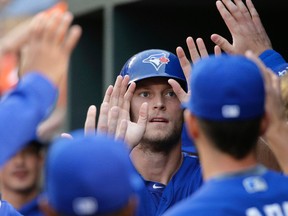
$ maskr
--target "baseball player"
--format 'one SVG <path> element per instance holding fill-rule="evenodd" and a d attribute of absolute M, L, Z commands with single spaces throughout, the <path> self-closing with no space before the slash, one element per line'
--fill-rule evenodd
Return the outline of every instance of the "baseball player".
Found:
<path fill-rule="evenodd" d="M 98 134 L 94 136 L 83 136 L 83 130 L 72 132 L 73 139 L 67 139 L 67 138 L 56 140 L 48 151 L 45 166 L 45 198 L 42 199 L 41 205 L 47 215 L 94 216 L 98 215 L 105 216 L 134 216 L 138 202 L 137 192 L 143 188 L 143 183 L 134 169 L 129 158 L 129 152 L 126 145 L 123 141 L 116 141 L 112 138 L 108 136 Z"/>
<path fill-rule="evenodd" d="M 246 0 L 246 6 L 242 0 L 230 1 L 232 0 L 224 0 L 222 1 L 216 1 L 217 8 L 228 28 L 231 34 L 232 43 L 218 34 L 211 35 L 211 39 L 216 45 L 214 49 L 216 54 L 221 54 L 221 49 L 227 53 L 234 54 L 243 54 L 247 50 L 253 51 L 263 61 L 265 65 L 273 70 L 278 76 L 282 77 L 287 71 L 288 65 L 282 56 L 273 49 L 271 42 L 260 19 L 259 15 L 251 0 Z M 279 171 L 281 170 L 273 154 L 267 144 L 267 140 L 262 137 L 258 140 L 257 149 L 257 153 L 258 161 L 265 164 L 269 167 Z M 194 41 L 193 37 L 187 37 L 186 42 L 192 63 L 196 63 L 200 58 L 208 56 L 208 52 L 202 39 L 198 38 Z M 191 62 L 188 60 L 182 47 L 177 47 L 176 52 L 186 77 L 189 77 L 191 70 Z M 194 141 L 186 134 L 186 130 L 183 130 L 183 149 L 193 153 L 197 153 L 191 144 Z M 199 54 L 196 48 L 197 48 L 198 46 Z"/>
<path fill-rule="evenodd" d="M 1 98 L 0 109 L 0 121 L 2 125 L 0 132 L 0 166 L 24 147 L 26 143 L 35 137 L 37 125 L 50 113 L 53 108 L 57 98 L 57 88 L 60 81 L 63 76 L 67 71 L 68 64 L 70 55 L 81 34 L 81 29 L 77 26 L 69 27 L 72 21 L 73 16 L 68 12 L 60 15 L 56 13 L 49 16 L 44 16 L 40 15 L 34 18 L 32 22 L 23 33 L 17 35 L 18 29 L 17 29 L 0 40 L 0 65 L 1 63 L 1 56 L 8 52 L 19 52 L 24 44 L 26 48 L 23 54 L 23 64 L 21 67 L 22 78 L 15 88 Z M 10 204 L 1 199 L 0 211 L 0 215 L 9 215 L 16 216 L 20 215 Z M 22 29 L 22 24 L 19 29 Z"/>
<path fill-rule="evenodd" d="M 203 170 L 203 175 L 205 182 L 201 188 L 189 198 L 177 204 L 162 215 L 168 216 L 177 215 L 245 215 L 250 216 L 287 215 L 288 196 L 287 177 L 277 172 L 272 171 L 259 164 L 256 159 L 255 150 L 258 136 L 264 133 L 269 125 L 265 109 L 265 85 L 263 78 L 267 73 L 266 68 L 242 55 L 222 55 L 217 57 L 213 56 L 201 60 L 194 65 L 190 83 L 192 94 L 189 101 L 186 105 L 185 117 L 189 130 L 190 135 L 193 136 L 199 155 Z M 271 81 L 266 83 L 271 85 Z"/>
<path fill-rule="evenodd" d="M 131 57 L 122 68 L 120 76 L 117 77 L 115 84 L 107 89 L 101 108 L 97 127 L 98 131 L 117 134 L 117 117 L 120 124 L 126 123 L 127 130 L 125 138 L 130 147 L 130 156 L 134 166 L 141 177 L 146 187 L 140 194 L 140 200 L 137 215 L 153 216 L 160 215 L 170 207 L 179 201 L 186 198 L 197 190 L 202 183 L 201 169 L 197 157 L 189 155 L 181 150 L 181 135 L 183 123 L 183 112 L 181 106 L 180 100 L 187 96 L 187 83 L 178 59 L 174 54 L 168 51 L 159 49 L 145 50 Z M 173 84 L 184 90 L 183 98 L 178 98 L 172 88 Z"/>
<path fill-rule="evenodd" d="M 81 29 L 77 26 L 68 27 L 72 21 L 73 17 L 69 12 L 64 14 L 56 14 L 52 17 L 39 15 L 32 21 L 31 28 L 31 37 L 26 39 L 26 44 L 25 53 L 22 54 L 23 62 L 21 68 L 21 72 L 24 76 L 15 89 L 8 94 L 3 96 L 0 106 L 0 119 L 3 125 L 0 131 L 0 137 L 1 141 L 0 150 L 1 154 L 0 163 L 1 166 L 10 157 L 17 152 L 24 143 L 28 143 L 31 139 L 35 138 L 35 131 L 38 124 L 50 113 L 54 106 L 54 103 L 57 98 L 57 87 L 62 77 L 67 71 L 70 54 L 77 42 L 81 34 Z M 13 47 L 5 48 L 6 52 L 20 50 Z M 22 128 L 14 129 L 16 124 Z M 47 53 L 49 49 L 50 54 L 48 59 Z M 14 145 L 15 148 L 6 148 Z M 17 40 L 23 41 L 23 37 Z M 67 34 L 67 38 L 62 36 Z"/>

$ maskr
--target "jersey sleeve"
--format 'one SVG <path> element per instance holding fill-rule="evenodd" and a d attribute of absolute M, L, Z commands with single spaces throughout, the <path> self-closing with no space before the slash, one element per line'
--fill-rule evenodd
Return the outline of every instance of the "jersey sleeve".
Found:
<path fill-rule="evenodd" d="M 267 67 L 268 67 L 275 73 L 279 76 L 283 76 L 288 70 L 288 64 L 280 54 L 274 50 L 270 49 L 265 51 L 259 56 L 259 57 Z"/>
<path fill-rule="evenodd" d="M 36 132 L 38 124 L 48 116 L 54 108 L 58 93 L 57 88 L 48 80 L 43 76 L 37 73 L 30 73 L 22 78 L 14 89 L 2 97 L 0 103 L 0 122 L 1 126 L 0 135 L 0 166 L 24 146 L 27 142 L 36 137 Z"/>

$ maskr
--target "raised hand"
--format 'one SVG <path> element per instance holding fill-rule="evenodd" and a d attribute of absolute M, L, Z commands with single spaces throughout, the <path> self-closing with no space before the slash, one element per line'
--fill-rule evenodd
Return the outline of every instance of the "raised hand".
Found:
<path fill-rule="evenodd" d="M 268 49 L 272 49 L 271 42 L 261 22 L 259 15 L 254 6 L 251 0 L 246 0 L 247 8 L 241 0 L 234 0 L 234 4 L 232 0 L 217 0 L 216 3 L 217 8 L 230 32 L 232 37 L 232 43 L 223 37 L 217 34 L 211 34 L 211 40 L 223 50 L 227 53 L 234 54 L 244 54 L 246 50 L 251 50 L 254 54 L 258 56 L 264 51 Z"/>
<path fill-rule="evenodd" d="M 125 140 L 131 150 L 139 143 L 143 136 L 145 131 L 146 127 L 148 112 L 148 103 L 143 103 L 139 111 L 139 118 L 137 122 L 132 122 L 130 119 L 130 104 L 136 85 L 133 81 L 128 87 L 129 80 L 129 76 L 121 77 L 123 76 L 117 76 L 114 86 L 110 85 L 107 89 L 102 103 L 100 109 L 97 125 L 96 128 L 96 108 L 93 104 L 88 108 L 85 124 L 85 134 L 88 135 L 89 134 L 102 133 L 113 136 L 117 139 L 121 139 Z"/>
<path fill-rule="evenodd" d="M 187 81 L 189 80 L 190 74 L 192 70 L 192 64 L 195 64 L 199 59 L 204 58 L 209 56 L 207 49 L 204 42 L 202 38 L 197 38 L 195 42 L 193 38 L 191 36 L 187 37 L 186 42 L 190 56 L 192 62 L 189 61 L 185 53 L 183 48 L 179 46 L 176 49 L 176 53 L 183 71 L 185 75 Z M 187 93 L 183 90 L 179 84 L 179 83 L 172 79 L 167 80 L 171 86 L 172 86 L 173 90 L 181 102 L 182 103 L 186 102 L 189 98 L 190 90 L 189 81 L 188 84 L 188 91 Z M 220 55 L 221 51 L 220 47 L 216 45 L 214 48 L 214 51 L 215 55 Z"/>
<path fill-rule="evenodd" d="M 21 57 L 20 74 L 24 76 L 27 72 L 36 71 L 47 77 L 51 81 L 58 86 L 61 80 L 67 72 L 71 53 L 73 49 L 76 45 L 81 35 L 81 28 L 78 26 L 69 27 L 73 19 L 73 15 L 69 12 L 62 13 L 56 12 L 51 15 L 43 14 L 38 15 L 32 23 L 31 22 L 32 28 L 30 38 L 24 48 Z"/>

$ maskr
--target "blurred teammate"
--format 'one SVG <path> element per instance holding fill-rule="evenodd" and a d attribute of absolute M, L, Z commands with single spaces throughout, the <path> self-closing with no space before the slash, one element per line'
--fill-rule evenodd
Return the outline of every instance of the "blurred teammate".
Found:
<path fill-rule="evenodd" d="M 0 132 L 0 165 L 1 167 L 30 141 L 35 138 L 36 130 L 38 124 L 49 115 L 55 104 L 57 97 L 57 89 L 61 80 L 67 72 L 70 55 L 78 40 L 81 34 L 81 30 L 79 26 L 74 26 L 70 27 L 73 17 L 69 12 L 62 14 L 56 13 L 49 16 L 38 15 L 28 27 L 25 25 L 18 28 L 7 34 L 0 42 L 0 57 L 5 54 L 10 52 L 19 53 L 25 45 L 25 50 L 21 56 L 22 60 L 21 70 L 23 77 L 14 89 L 3 97 L 0 104 L 0 121 L 2 125 Z M 21 215 L 12 208 L 10 204 L 1 199 L 0 215 Z M 21 35 L 16 33 L 21 31 Z"/>
<path fill-rule="evenodd" d="M 210 37 L 216 45 L 214 51 L 216 55 L 221 53 L 220 47 L 225 53 L 236 54 L 243 54 L 248 50 L 253 51 L 264 62 L 266 66 L 270 68 L 280 77 L 286 73 L 288 65 L 281 55 L 274 50 L 273 49 L 271 42 L 261 22 L 259 15 L 254 6 L 251 0 L 246 0 L 246 6 L 242 0 L 230 1 L 232 0 L 225 0 L 221 1 L 216 1 L 217 8 L 228 28 L 232 37 L 232 43 L 218 34 L 214 34 Z M 260 137 L 257 144 L 257 157 L 258 161 L 277 171 L 282 171 L 273 153 L 267 144 L 267 142 L 264 137 Z M 198 38 L 194 41 L 192 37 L 187 37 L 186 42 L 191 59 L 193 64 L 201 58 L 209 56 L 202 38 Z M 182 47 L 176 47 L 177 54 L 186 77 L 189 77 L 191 70 L 191 66 L 189 61 L 186 56 Z M 185 136 L 185 147 L 192 148 L 191 145 L 193 144 L 192 139 L 189 147 L 189 136 Z M 183 130 L 184 134 L 187 130 Z"/>
<path fill-rule="evenodd" d="M 42 216 L 43 214 L 39 208 L 39 194 L 41 190 L 40 184 L 40 180 L 42 172 L 44 155 L 43 148 L 43 144 L 35 140 L 30 142 L 21 150 L 14 156 L 6 162 L 2 168 L 0 168 L 0 183 L 2 199 L 6 200 L 11 204 L 22 214 L 26 216 Z"/>
<path fill-rule="evenodd" d="M 194 195 L 168 210 L 164 215 L 264 215 L 285 215 L 288 201 L 288 193 L 287 186 L 288 178 L 279 173 L 269 170 L 257 162 L 255 152 L 258 136 L 264 134 L 269 125 L 269 110 L 265 110 L 265 85 L 263 78 L 269 71 L 264 67 L 241 55 L 223 55 L 218 57 L 212 56 L 195 63 L 190 81 L 192 94 L 190 98 L 185 116 L 190 134 L 195 142 L 203 169 L 204 184 Z"/>
<path fill-rule="evenodd" d="M 61 215 L 94 216 L 98 215 L 117 216 L 131 216 L 135 215 L 137 206 L 139 201 L 137 196 L 138 190 L 142 189 L 143 183 L 135 171 L 130 161 L 127 146 L 121 141 L 116 141 L 111 137 L 103 135 L 89 136 L 83 137 L 83 131 L 78 131 L 79 134 L 73 135 L 73 139 L 61 139 L 52 144 L 51 149 L 49 149 L 45 165 L 45 191 L 46 199 L 42 199 L 42 207 L 47 215 L 52 216 Z"/>

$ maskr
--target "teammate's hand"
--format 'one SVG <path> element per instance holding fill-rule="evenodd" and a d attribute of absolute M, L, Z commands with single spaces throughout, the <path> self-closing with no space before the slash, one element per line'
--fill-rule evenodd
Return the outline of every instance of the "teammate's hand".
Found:
<path fill-rule="evenodd" d="M 245 51 L 250 50 L 258 56 L 264 51 L 268 49 L 272 49 L 271 42 L 262 24 L 258 14 L 251 0 L 246 0 L 247 8 L 241 0 L 234 0 L 234 4 L 232 0 L 217 0 L 216 3 L 217 8 L 230 32 L 232 37 L 232 45 L 228 40 L 221 36 L 217 34 L 211 34 L 211 40 L 223 50 L 227 53 L 234 54 L 245 54 Z"/>
<path fill-rule="evenodd" d="M 10 53 L 15 54 L 17 57 L 20 53 L 21 48 L 25 45 L 31 36 L 32 27 L 31 22 L 35 19 L 39 19 L 36 17 L 32 19 L 32 21 L 30 19 L 25 21 L 21 23 L 15 27 L 10 31 L 3 36 L 0 41 L 0 57 L 6 54 Z"/>
<path fill-rule="evenodd" d="M 130 119 L 130 104 L 136 85 L 135 83 L 131 83 L 128 88 L 129 76 L 121 77 L 123 76 L 118 76 L 115 82 L 114 86 L 109 86 L 106 91 L 103 101 L 101 105 L 100 112 L 97 125 L 97 132 L 106 133 L 115 136 L 116 139 L 124 139 L 127 144 L 128 144 L 131 151 L 137 145 L 138 145 L 144 134 L 146 128 L 148 112 L 148 103 L 143 103 L 139 111 L 139 118 L 137 122 L 132 122 Z"/>
<path fill-rule="evenodd" d="M 192 64 L 195 64 L 199 59 L 204 58 L 209 56 L 208 52 L 204 42 L 202 38 L 197 38 L 195 42 L 193 38 L 191 36 L 187 37 L 186 42 L 190 56 L 191 60 L 191 63 L 188 59 L 185 53 L 183 48 L 179 46 L 176 49 L 176 53 L 185 76 L 188 84 L 188 94 L 184 91 L 176 80 L 170 79 L 168 81 L 171 86 L 172 86 L 173 90 L 179 99 L 181 103 L 182 103 L 186 102 L 189 98 L 190 92 L 190 88 L 189 84 L 190 74 L 192 71 Z M 221 51 L 220 47 L 216 45 L 214 48 L 214 51 L 215 55 L 220 55 Z"/>
<path fill-rule="evenodd" d="M 21 54 L 20 74 L 23 75 L 28 72 L 37 71 L 45 76 L 57 86 L 58 86 L 62 78 L 67 72 L 71 53 L 80 38 L 81 32 L 81 27 L 74 25 L 71 28 L 70 25 L 73 19 L 73 15 L 69 12 L 62 13 L 58 12 L 55 12 L 50 15 L 44 14 L 38 15 L 36 19 L 32 23 L 32 31 L 29 39 Z"/>

